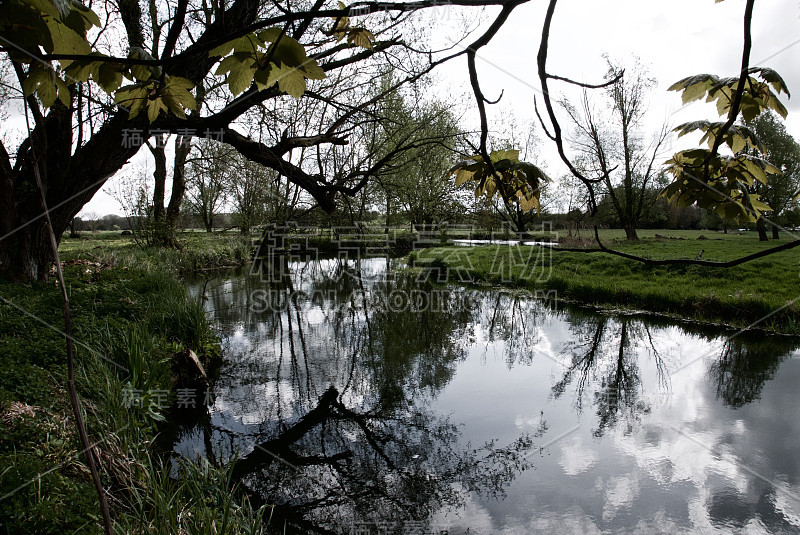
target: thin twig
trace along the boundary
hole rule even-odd
[[[44,217],[47,227],[58,279],[62,294],[68,369],[67,382],[67,388],[76,425],[86,458],[99,499],[106,535],[113,535],[113,528],[105,492],[97,468],[91,443],[90,443],[82,415],[82,410],[75,386],[74,379],[74,352],[72,339],[70,306],[58,250],[58,246],[46,200],[43,184],[41,177],[38,158],[34,147],[35,143],[28,119],[28,109],[26,101],[25,106],[25,116],[29,139],[31,139],[31,152],[33,156],[32,165]],[[39,266],[41,270],[45,266]]]

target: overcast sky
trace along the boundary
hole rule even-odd
[[[649,95],[649,128],[654,132],[665,119],[674,126],[697,119],[720,120],[714,105],[701,100],[682,107],[680,93],[666,91],[671,84],[687,76],[704,73],[736,77],[741,61],[744,0],[730,0],[717,4],[712,0],[675,0],[668,2],[621,0],[561,0],[557,6],[551,32],[548,61],[548,72],[590,83],[599,83],[608,68],[602,56],[606,52],[611,58],[631,65],[635,54],[659,82]],[[479,73],[487,98],[494,99],[504,90],[501,104],[494,107],[513,110],[518,117],[533,119],[533,98],[541,95],[535,62],[546,3],[534,1],[518,8],[491,44],[480,51]],[[757,2],[753,19],[751,65],[773,68],[782,75],[790,90],[800,91],[800,5],[797,0]],[[793,136],[800,138],[800,96],[789,100],[783,95],[781,99],[789,111],[786,127]],[[566,172],[553,148],[538,129],[543,142],[541,160],[556,177]],[[446,77],[455,81],[466,70],[465,61],[446,67]],[[567,84],[551,81],[550,90],[557,94],[563,92],[577,94]],[[688,140],[679,143],[675,148],[685,148]],[[562,126],[568,126],[566,118],[562,116]],[[467,82],[463,77],[457,86]]]
[[[711,0],[675,0],[658,2],[637,0],[561,0],[557,7],[551,33],[548,63],[548,72],[591,83],[600,82],[607,68],[602,56],[605,52],[615,59],[630,63],[634,54],[638,56],[659,83],[650,95],[649,120],[654,130],[666,119],[673,125],[697,119],[719,120],[713,105],[700,100],[681,109],[680,93],[666,91],[667,87],[681,78],[700,73],[737,76],[741,58],[744,0],[727,0],[718,4]],[[546,4],[544,0],[534,0],[518,8],[491,44],[480,51],[479,74],[487,98],[494,99],[504,90],[501,104],[490,108],[490,117],[498,117],[501,110],[512,111],[522,122],[533,119],[533,97],[540,93],[535,62]],[[800,140],[800,0],[771,0],[756,3],[753,20],[751,65],[773,68],[783,76],[790,90],[799,93],[795,99],[782,99],[790,113],[786,123],[790,133]],[[460,91],[467,87],[466,62],[461,59],[441,69],[439,75],[443,95],[450,88]],[[557,177],[566,172],[550,143],[540,135],[544,142],[536,160],[544,163],[551,176]],[[121,211],[115,201],[101,191],[83,211],[101,214]],[[460,8],[436,7],[437,25],[457,24]],[[563,84],[551,82],[551,91],[557,93],[570,90]],[[486,12],[486,20],[499,9],[493,8]],[[110,191],[114,188],[112,180],[103,190]]]

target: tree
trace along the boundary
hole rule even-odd
[[[235,150],[227,146],[208,139],[202,139],[198,144],[187,166],[187,184],[186,197],[190,211],[200,217],[207,232],[212,232],[214,227],[215,219],[225,200],[225,193],[233,161]]]
[[[525,222],[522,216],[532,211],[540,212],[540,198],[543,184],[550,181],[549,177],[539,168],[533,164],[519,160],[519,151],[514,149],[492,151],[488,157],[478,154],[460,162],[450,170],[455,176],[456,185],[468,184],[474,188],[476,197],[484,196],[490,203],[497,194],[512,215],[517,217],[514,222],[521,233],[524,229]]]
[[[655,198],[648,194],[660,175],[656,162],[669,132],[665,125],[649,142],[640,131],[647,109],[646,94],[656,83],[638,63],[634,68],[626,71],[624,77],[619,77],[624,69],[608,60],[608,71],[605,78],[610,84],[605,90],[604,110],[596,111],[585,88],[583,92],[582,108],[580,112],[567,101],[562,101],[562,106],[567,112],[575,128],[575,133],[571,141],[578,154],[585,171],[602,178],[603,194],[609,198],[614,212],[629,241],[638,241],[637,229],[646,213],[655,202]]]
[[[276,172],[259,164],[235,157],[234,164],[228,185],[228,196],[234,209],[234,221],[243,235],[249,235],[251,228],[263,222],[266,215],[266,207],[271,183],[277,178]]]
[[[421,225],[427,229],[434,223],[447,221],[460,212],[458,200],[460,187],[448,178],[448,172],[457,153],[458,144],[463,134],[451,105],[434,100],[425,100],[395,92],[390,97],[384,100],[377,112],[380,118],[377,131],[376,160],[384,159],[388,153],[387,148],[400,144],[411,147],[391,161],[377,179],[386,206],[387,220],[393,207],[404,211],[412,225]],[[387,76],[382,83],[388,86],[393,84],[393,77]]]
[[[744,9],[741,66],[738,76],[723,78],[710,74],[689,76],[673,84],[669,89],[681,92],[684,104],[702,98],[715,103],[719,114],[728,116],[724,122],[697,121],[677,127],[684,133],[699,130],[704,133],[702,141],[708,141],[709,149],[689,149],[676,153],[669,162],[668,170],[674,177],[662,194],[674,202],[687,206],[697,202],[701,208],[714,210],[726,217],[755,222],[769,206],[758,200],[758,195],[748,191],[755,180],[765,183],[767,174],[775,172],[775,168],[758,159],[751,158],[742,148],[752,145],[752,137],[734,126],[740,114],[748,121],[767,109],[772,109],[785,118],[787,111],[778,98],[780,93],[788,93],[785,83],[779,74],[772,69],[750,66],[750,54],[752,46],[752,23],[754,0],[746,0]],[[550,0],[545,14],[537,60],[538,74],[546,113],[542,114],[535,99],[535,110],[549,139],[555,143],[561,160],[589,191],[590,210],[593,215],[597,209],[595,186],[603,177],[586,176],[566,154],[563,131],[551,97],[550,82],[554,81],[589,89],[606,88],[616,80],[597,85],[577,81],[548,71],[547,62],[550,46],[550,34],[558,0]],[[603,244],[595,227],[596,251],[626,258],[650,265],[690,264],[720,267],[731,267],[759,258],[800,246],[800,239],[728,261],[710,261],[698,259],[653,259],[610,249]],[[485,98],[476,83],[474,63],[469,64],[483,131],[486,125]],[[488,162],[484,133],[481,141],[481,153]],[[733,157],[718,152],[724,144],[732,150]]]
[[[506,228],[512,228],[520,235],[526,231],[535,218],[547,209],[547,203],[553,205],[562,200],[549,189],[549,180],[543,180],[536,186],[540,189],[537,200],[539,204],[536,209],[526,208],[517,196],[512,194],[504,188],[495,196],[489,199],[489,204],[492,208],[495,218],[506,224]],[[522,160],[535,159],[539,148],[539,142],[532,124],[519,124],[513,114],[503,112],[498,119],[493,122],[489,137],[489,143],[494,147],[498,147],[502,150],[519,150],[519,156]],[[476,211],[480,211],[482,207],[482,201],[475,206]],[[544,172],[540,169],[544,177]]]
[[[386,4],[372,1],[354,8],[327,5],[324,0],[284,6],[251,0],[193,5],[187,0],[152,0],[148,25],[137,0],[123,0],[98,7],[108,24],[99,31],[101,17],[80,3],[27,0],[7,0],[0,12],[0,28],[4,57],[13,66],[17,88],[25,92],[26,113],[32,122],[30,134],[18,147],[13,162],[5,143],[0,148],[0,272],[14,280],[46,278],[54,256],[39,200],[38,176],[57,238],[80,209],[138,150],[142,143],[124,143],[135,135],[143,141],[161,133],[207,137],[209,132],[248,158],[277,171],[310,194],[323,210],[333,210],[338,196],[356,194],[380,168],[349,169],[335,177],[297,164],[288,155],[297,148],[343,145],[354,123],[363,120],[365,103],[357,89],[372,83],[375,66],[403,55],[405,72],[398,85],[418,79],[445,61],[465,55],[474,67],[475,51],[488,42],[515,8],[526,0],[458,0],[464,6],[503,5],[500,14],[474,45],[434,60],[423,50],[402,40],[402,32],[414,30],[408,14],[437,3],[430,1]],[[283,101],[285,95],[317,101],[324,110],[312,135],[282,137],[269,143],[242,133],[239,122],[247,112],[269,101]]]
[[[771,110],[762,113],[748,125],[755,133],[762,145],[761,155],[781,172],[770,175],[766,184],[756,183],[762,200],[772,208],[770,215],[773,239],[779,239],[779,226],[778,221],[782,214],[793,206],[795,202],[793,195],[800,185],[800,144],[787,132],[785,126]],[[762,225],[764,218],[760,218]]]
[[[152,229],[153,233],[151,245],[174,247],[178,246],[175,235],[182,202],[186,189],[186,161],[191,148],[191,137],[181,135],[175,136],[174,147],[174,159],[172,169],[172,184],[169,202],[165,208],[165,196],[167,176],[167,164],[166,147],[168,136],[156,135],[154,145],[148,142],[147,146],[155,160],[155,166],[153,175],[154,181],[152,204]]]

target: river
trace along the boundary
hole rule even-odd
[[[287,533],[503,535],[541,533],[800,533],[800,343],[797,339],[698,326],[639,315],[593,311],[563,304],[554,294],[434,284],[391,259],[373,258],[357,261],[336,259],[302,262],[189,282],[192,295],[205,294],[207,309],[223,340],[224,360],[206,408],[177,418],[170,438],[175,452],[191,459],[203,454],[223,463],[238,455],[237,475],[257,495],[275,506],[272,526]]]

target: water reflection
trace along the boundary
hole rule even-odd
[[[800,438],[800,424],[759,399],[769,382],[800,379],[800,367],[777,370],[798,345],[795,339],[737,334],[726,341],[722,332],[625,315],[601,314],[573,308],[554,310],[553,303],[516,292],[434,284],[384,258],[362,261],[335,259],[287,264],[269,272],[193,284],[192,291],[207,290],[208,306],[222,330],[228,359],[215,386],[213,406],[173,429],[174,450],[190,457],[200,453],[227,463],[239,452],[235,470],[256,498],[275,504],[274,525],[289,532],[349,533],[361,525],[363,533],[402,533],[405,526],[442,526],[451,533],[511,533],[553,529],[557,531],[727,531],[755,522],[777,532],[800,529],[800,506],[794,501],[800,470],[791,444]],[[799,401],[793,387],[777,391],[788,404]],[[751,432],[757,429],[770,440],[760,450]]]
[[[746,333],[725,340],[718,357],[710,366],[709,375],[716,387],[717,395],[729,406],[739,408],[758,399],[765,383],[772,378],[782,362],[798,346],[797,341],[791,338],[779,336],[754,335]]]
[[[634,423],[640,421],[641,416],[650,412],[651,403],[641,397],[643,389],[639,366],[643,346],[654,364],[657,375],[657,393],[662,396],[669,393],[669,378],[666,362],[654,343],[649,324],[626,317],[614,318],[605,315],[568,313],[573,341],[567,342],[565,351],[571,356],[560,380],[553,385],[552,390],[555,398],[561,397],[572,382],[577,378],[575,406],[578,412],[582,411],[587,388],[595,388],[592,396],[598,418],[598,423],[594,435],[600,437],[608,427],[613,427],[622,418],[628,433],[632,430]]]

